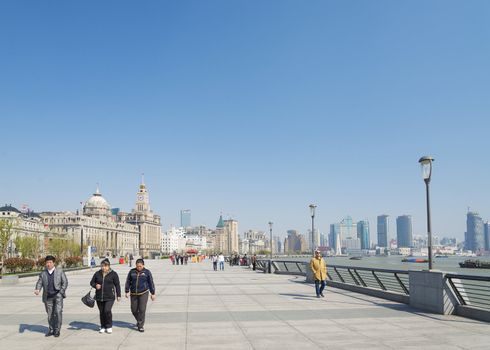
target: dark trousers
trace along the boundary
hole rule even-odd
[[[213,262],[213,267],[214,271],[217,271],[217,262]]]
[[[108,328],[112,328],[112,309],[114,302],[114,300],[110,300],[108,301],[97,301],[97,305],[99,310],[100,320],[100,324],[101,328],[107,329]]]
[[[51,298],[47,298],[45,303],[45,307],[47,314],[48,318],[49,330],[52,332],[59,332],[61,328],[62,322],[63,298],[59,292],[57,295]]]
[[[254,262],[252,263],[253,269],[254,272],[256,269],[256,262]]]
[[[324,287],[325,289],[326,284],[325,280],[315,280],[315,287],[317,296],[323,293]]]
[[[148,292],[141,295],[131,295],[131,309],[132,313],[135,318],[137,325],[138,328],[144,327],[147,302],[148,302],[149,292]]]

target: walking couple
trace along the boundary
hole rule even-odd
[[[43,290],[43,294],[42,298],[48,317],[49,330],[46,334],[47,337],[52,336],[59,337],[62,323],[63,300],[66,296],[66,290],[68,286],[68,280],[62,269],[55,266],[56,259],[52,256],[45,257],[45,269],[40,273],[38,281],[35,288],[35,294],[39,295],[41,290]],[[95,297],[99,311],[100,321],[100,333],[112,334],[112,308],[116,300],[120,302],[121,296],[121,288],[118,274],[110,268],[110,263],[109,259],[104,259],[101,263],[101,269],[94,274],[89,284],[96,290]],[[145,268],[143,259],[136,260],[136,267],[130,270],[127,277],[125,285],[125,294],[126,298],[130,297],[131,303],[131,311],[136,321],[136,327],[140,332],[144,332],[145,316],[149,294],[153,302],[156,298],[155,293],[155,286],[151,272]]]

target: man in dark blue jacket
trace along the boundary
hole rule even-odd
[[[155,287],[151,271],[145,268],[143,259],[138,259],[136,262],[136,267],[130,270],[127,277],[125,287],[125,295],[127,299],[130,294],[131,298],[131,311],[136,320],[136,326],[140,332],[144,332],[144,328],[146,309],[149,293],[153,302],[156,298],[155,293]]]

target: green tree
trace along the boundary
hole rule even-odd
[[[2,266],[4,261],[8,254],[8,251],[9,243],[11,239],[14,232],[14,224],[11,220],[0,219],[0,250]]]
[[[257,253],[257,255],[270,255],[270,250],[262,249],[263,250],[259,250]]]
[[[80,244],[76,243],[77,242],[69,241],[67,247],[67,252],[69,256],[76,257],[80,256]]]
[[[17,249],[22,255],[22,257],[27,258],[37,258],[39,254],[40,248],[40,243],[38,238],[33,236],[26,236],[22,237],[18,236],[14,242]]]
[[[59,238],[54,238],[49,241],[49,245],[48,249],[49,253],[56,257],[58,260],[62,260],[66,257],[67,247],[67,240]]]

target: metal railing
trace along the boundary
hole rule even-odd
[[[409,280],[408,271],[402,270],[393,270],[373,268],[333,265],[328,265],[327,270],[327,280],[333,282],[353,285],[361,287],[370,288],[407,295],[409,295]],[[308,263],[299,261],[272,260],[272,272],[277,274],[300,275],[307,276]],[[257,269],[268,273],[269,260],[261,260],[257,260]]]
[[[409,273],[405,270],[394,270],[347,266],[329,265],[327,271],[327,276],[328,280],[335,282],[354,285],[367,288],[371,288],[391,292],[407,295],[409,295]]]
[[[410,271],[335,265],[327,265],[327,284],[340,288],[378,296],[405,303],[410,303]],[[475,310],[486,312],[485,320],[490,320],[490,276],[479,276],[444,273],[446,284],[454,295],[455,299],[456,312],[466,317],[481,319],[482,316],[475,316]],[[308,262],[281,260],[266,260],[262,259],[257,261],[257,269],[266,272],[272,272],[278,274],[298,275],[312,278]],[[462,306],[458,309],[457,305]]]
[[[446,274],[445,276],[448,282],[457,298],[460,305],[473,307],[490,311],[490,276],[477,276],[454,274]]]

